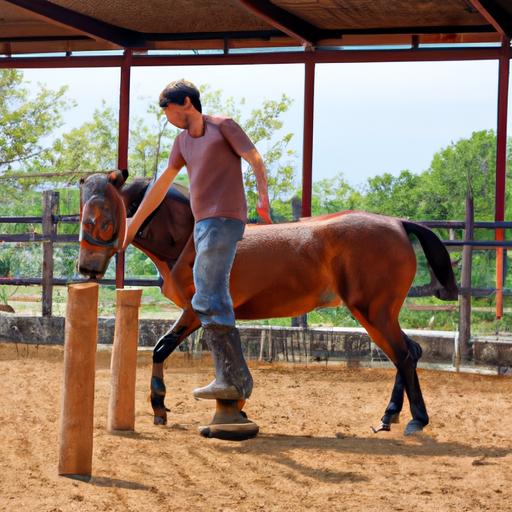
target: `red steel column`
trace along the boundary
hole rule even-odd
[[[119,122],[118,147],[118,169],[128,169],[129,120],[130,90],[131,65],[132,55],[131,50],[124,50],[123,62],[121,66],[120,91]],[[116,288],[120,289],[124,288],[125,256],[124,251],[116,254]]]
[[[305,64],[305,80],[304,103],[304,119],[303,152],[302,192],[302,204],[301,213],[302,217],[307,217],[311,216],[312,187],[312,169],[313,147],[314,99],[315,63],[313,60],[307,60]]]
[[[495,221],[504,221],[505,209],[505,187],[506,167],[507,133],[507,116],[509,83],[510,61],[511,54],[510,49],[510,40],[505,36],[502,41],[502,50],[499,62],[498,110],[497,135],[496,178],[495,205]],[[499,247],[496,251],[496,318],[499,319],[503,317],[503,287],[504,249]],[[495,233],[495,238],[498,242],[504,240],[504,229],[497,229]]]

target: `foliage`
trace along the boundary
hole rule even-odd
[[[341,172],[332,178],[321,180],[313,183],[312,198],[312,215],[321,215],[346,210],[356,210],[361,209],[362,197],[360,193],[352,188],[346,181],[343,174]]]
[[[405,169],[397,177],[387,173],[369,179],[366,188],[362,205],[365,210],[419,220],[455,220],[464,218],[465,199],[467,190],[471,186],[475,200],[475,218],[479,220],[490,220],[494,218],[495,165],[496,155],[496,136],[492,130],[473,132],[471,137],[451,144],[434,155],[429,169],[417,175]],[[512,174],[509,159],[508,174]]]
[[[421,175],[421,185],[422,199],[418,206],[419,213],[423,218],[432,219],[464,219],[465,198],[468,185],[472,187],[475,204],[475,218],[482,220],[492,220],[494,215],[495,173],[496,151],[496,136],[492,130],[473,133],[469,139],[464,139],[452,144],[434,155],[430,169]]]
[[[414,174],[407,170],[403,170],[397,177],[387,173],[377,176],[368,179],[366,193],[362,202],[363,209],[367,211],[406,218],[418,218],[418,204],[422,200],[421,185],[422,176]]]
[[[55,141],[50,157],[44,164],[45,169],[50,168],[57,172],[66,173],[70,172],[75,174],[74,182],[76,183],[76,178],[88,172],[100,172],[117,167],[117,115],[112,108],[103,103],[103,108],[94,110],[91,121],[84,122],[79,128],[74,128]],[[69,178],[65,179],[70,182]]]
[[[24,83],[22,71],[10,69],[0,69],[0,116],[2,128],[0,132],[0,172],[7,172],[17,168],[20,164],[43,157],[45,152],[44,141],[54,130],[62,124],[62,111],[71,104],[63,98],[67,87],[63,87],[53,92],[40,83],[31,88],[29,83]]]

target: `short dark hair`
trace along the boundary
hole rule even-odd
[[[184,105],[185,98],[189,97],[192,104],[199,112],[202,112],[202,107],[200,99],[200,92],[194,84],[184,79],[180,79],[169,83],[160,94],[159,99],[159,106],[162,108],[166,108],[169,103]]]

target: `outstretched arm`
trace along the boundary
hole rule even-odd
[[[258,203],[256,208],[258,215],[262,218],[265,223],[271,224],[272,222],[270,214],[270,208],[268,192],[267,172],[262,158],[259,152],[254,147],[248,151],[243,152],[241,156],[249,163],[255,175],[257,184],[258,194]]]
[[[125,250],[135,237],[140,227],[146,218],[160,205],[173,181],[180,169],[170,164],[165,171],[159,176],[155,182],[146,193],[143,200],[135,213],[133,217],[127,219],[127,224],[124,241],[123,240],[122,250]]]

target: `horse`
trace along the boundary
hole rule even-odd
[[[236,319],[248,320],[281,317],[297,317],[319,307],[333,307],[344,304],[396,367],[397,372],[390,400],[376,432],[390,430],[391,424],[398,422],[406,392],[412,416],[404,431],[406,436],[420,431],[430,422],[416,371],[422,348],[401,330],[398,316],[416,273],[416,258],[410,234],[418,238],[431,270],[434,294],[442,300],[457,300],[458,292],[449,255],[441,240],[429,229],[415,222],[366,212],[345,211],[285,223],[266,225],[247,225],[243,239],[239,242],[230,280],[230,287]],[[152,260],[160,275],[161,293],[183,310],[181,316],[154,346],[150,391],[155,425],[166,424],[168,411],[164,402],[166,391],[162,364],[184,339],[200,327],[200,322],[191,305],[194,288],[192,270],[195,254],[192,232],[194,224],[187,189],[174,183],[160,205],[144,222],[132,243]],[[128,170],[93,174],[81,182],[79,272],[92,279],[102,278],[112,256],[121,248],[127,218],[134,214],[150,184],[149,180],[137,179],[126,185]],[[231,418],[245,416],[242,402],[227,411]],[[236,433],[222,432],[218,437],[225,439],[240,439]]]

